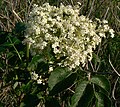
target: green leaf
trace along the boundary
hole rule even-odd
[[[75,73],[73,73],[61,81],[57,84],[55,86],[50,92],[50,95],[54,95],[66,89],[72,85],[73,84],[74,84],[75,79],[76,81],[77,74]]]
[[[21,43],[21,42],[18,38],[14,37],[13,39],[12,37],[12,43],[16,45],[17,44]]]
[[[98,85],[94,84],[94,89],[95,87],[96,92],[100,92],[108,96],[109,96],[110,92],[107,91]]]
[[[8,60],[9,59],[13,57],[14,55],[14,53],[13,52],[9,52],[7,55]]]
[[[37,67],[38,63],[42,62],[46,62],[46,61],[42,55],[35,55],[32,59],[32,60],[29,64],[27,68],[29,71],[34,71]]]
[[[39,100],[40,101],[36,95],[27,94],[27,96],[26,94],[22,100],[21,105],[20,103],[20,107],[35,107],[39,104]]]
[[[110,84],[106,77],[102,76],[95,76],[91,78],[91,82],[99,86],[108,92],[110,92]]]
[[[52,90],[55,85],[67,77],[70,73],[69,71],[68,71],[64,68],[57,67],[55,70],[54,68],[54,70],[51,74],[49,78],[48,83],[50,90]]]
[[[99,93],[95,92],[96,99],[97,99],[96,103],[96,107],[104,107],[104,102],[103,95]]]
[[[68,71],[64,68],[61,68],[59,67],[55,69],[51,74],[49,78],[48,83],[50,90],[50,95],[54,95],[62,91],[71,86],[74,82],[77,76],[77,74],[75,73],[71,73],[73,72]]]
[[[95,92],[96,102],[96,107],[111,107],[112,106],[110,98],[104,94],[99,92]]]
[[[31,91],[32,85],[32,81],[30,81],[23,87],[23,91],[26,93],[29,93]]]
[[[71,106],[69,107],[76,107],[77,106],[79,101],[82,97],[88,84],[88,81],[84,81],[80,82],[75,90],[75,94],[72,96],[71,101]]]
[[[12,47],[14,45],[12,43],[6,42],[0,46],[7,47]]]
[[[89,107],[91,103],[93,98],[94,98],[94,93],[93,86],[90,84],[88,84],[85,90],[84,94],[81,99],[80,99],[77,107]]]

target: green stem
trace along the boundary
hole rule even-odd
[[[18,51],[12,41],[10,37],[8,37],[11,43],[17,54],[20,60],[22,61],[22,59]]]

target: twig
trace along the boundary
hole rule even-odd
[[[16,17],[21,21],[19,22],[24,22],[22,20],[17,13],[13,10],[12,11]]]
[[[112,12],[115,19],[120,23],[120,21],[114,13],[115,12]]]
[[[100,62],[97,67],[96,71],[97,73],[100,67]]]
[[[6,0],[2,1],[12,5],[9,1]]]
[[[71,90],[73,89],[67,88],[70,92],[75,93],[75,91]]]
[[[118,77],[115,82],[112,92],[112,96],[114,100],[116,100],[115,96],[114,92],[115,93],[116,86],[118,81],[119,77]]]
[[[0,14],[0,18],[4,19],[3,18],[8,20],[6,21],[8,21],[14,26],[16,25],[10,20],[11,19],[6,16],[2,14]]]
[[[1,19],[0,21],[0,26],[2,30],[3,28],[3,31],[7,31],[7,29],[5,25],[3,25],[5,24],[1,22]]]
[[[120,7],[118,6],[117,7],[120,11]]]
[[[114,14],[114,10],[111,9],[112,14],[116,20],[120,23],[120,21],[116,15]],[[120,9],[118,6],[116,7],[119,9]],[[115,12],[116,12],[116,11],[115,10]]]
[[[120,75],[117,71],[112,64],[110,60],[110,54],[109,57],[109,62],[115,73],[120,77]]]
[[[29,7],[28,8],[27,18],[28,18],[30,11],[30,9],[34,1],[35,0],[32,0],[30,3]],[[27,6],[26,5],[26,7],[27,7]]]
[[[108,15],[109,8],[110,7],[108,7],[105,14],[103,19],[106,19],[107,13]]]
[[[0,67],[0,71],[1,69],[0,73],[1,71],[4,72],[4,69]]]
[[[91,61],[89,61],[92,68],[93,72],[96,72]]]
[[[91,77],[91,73],[90,72],[88,73],[87,74],[88,81],[90,81]]]
[[[98,47],[97,54],[96,55],[98,56],[101,50],[102,44],[100,43]],[[97,68],[97,70],[96,71],[96,73],[99,68],[98,68],[100,65],[100,62],[98,67],[97,66],[97,62],[96,64],[95,62],[94,68],[96,69]]]
[[[71,3],[73,7],[74,5],[73,0],[71,0]]]
[[[90,11],[87,17],[89,17],[93,9],[94,4],[95,0],[93,0],[90,10]]]

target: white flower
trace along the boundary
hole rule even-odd
[[[56,59],[60,59],[62,57],[66,57],[62,59],[56,64],[62,67],[66,67],[71,70],[75,68],[80,65],[85,66],[87,60],[92,60],[92,55],[93,51],[100,42],[101,42],[102,38],[106,38],[106,33],[109,32],[112,38],[113,36],[114,38],[114,30],[109,28],[108,21],[106,20],[101,21],[101,20],[96,18],[96,21],[93,21],[83,15],[80,16],[79,13],[80,4],[79,2],[77,6],[72,7],[71,5],[65,6],[61,3],[60,7],[50,6],[49,3],[46,3],[41,6],[35,5],[34,4],[33,8],[30,13],[29,19],[27,25],[26,35],[25,43],[30,43],[31,45],[30,50],[32,55],[40,54],[47,46],[51,47]],[[49,71],[51,71],[54,69],[50,66]],[[53,59],[52,62],[54,62]],[[38,76],[35,77],[38,78]],[[41,83],[41,82],[42,81],[38,82]]]
[[[80,17],[81,22],[82,21],[86,21],[86,17],[82,15]]]
[[[27,43],[31,44],[35,43],[35,39],[34,41],[31,37],[24,39],[23,43],[26,44]]]
[[[102,26],[104,27],[104,30],[109,30],[109,26],[107,25]]]
[[[31,79],[36,81],[38,85],[39,84],[42,84],[43,82],[42,77],[37,74],[38,73],[32,72],[31,73]]]
[[[79,26],[81,24],[77,21],[74,22],[76,26]]]
[[[52,35],[48,33],[46,33],[45,36],[45,40],[52,40]]]
[[[31,73],[31,77],[33,80],[37,80],[39,76],[37,76],[39,75],[34,72]]]
[[[105,24],[107,24],[109,22],[106,20],[101,21]]]
[[[75,60],[75,65],[78,66],[79,66],[80,62],[78,58]]]
[[[105,33],[103,32],[101,32],[99,33],[100,37],[105,37]]]
[[[38,27],[34,30],[36,30],[36,35],[40,34],[40,28]]]
[[[53,66],[49,67],[49,72],[53,71],[53,67],[51,67]]]
[[[82,4],[80,2],[76,2],[80,5]]]
[[[59,47],[59,42],[54,42],[56,43],[52,44],[52,48],[55,49],[53,48]]]
[[[115,30],[111,29],[109,31],[111,35],[112,39],[114,36],[114,31]]]
[[[54,42],[56,43],[52,44],[53,51],[55,54],[60,53],[60,47],[59,42]]]
[[[62,19],[60,18],[62,17],[58,16],[56,17],[57,21],[60,21]]]
[[[42,79],[40,77],[37,81],[38,84],[42,84]]]
[[[43,49],[47,46],[47,42],[43,41],[43,43],[41,45],[41,49]]]

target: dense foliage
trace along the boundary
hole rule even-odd
[[[18,0],[15,2],[11,0],[11,2],[7,1],[0,1],[0,24],[1,22],[0,29],[0,107],[120,107],[119,99],[120,101],[120,81],[119,77],[120,75],[118,71],[120,70],[120,51],[120,39],[119,34],[120,24],[120,2],[116,0],[107,0],[103,1],[95,0],[60,0],[42,0],[40,3],[39,0],[25,0],[26,4],[21,0],[21,2]],[[3,7],[4,4],[7,7]]]

